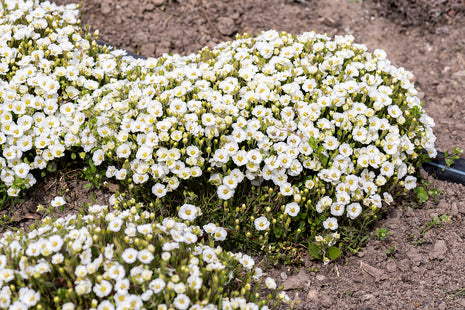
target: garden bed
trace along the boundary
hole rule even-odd
[[[102,40],[148,57],[160,55],[165,52],[186,54],[197,51],[204,45],[212,47],[221,41],[233,39],[236,33],[250,32],[257,35],[261,30],[273,29],[297,33],[310,30],[331,34],[352,34],[357,42],[367,44],[370,49],[383,48],[394,65],[404,67],[414,73],[419,96],[425,101],[425,110],[435,121],[436,147],[441,150],[464,145],[464,131],[465,63],[463,56],[465,22],[462,9],[441,7],[443,18],[433,21],[428,15],[425,21],[418,21],[418,15],[404,16],[415,10],[398,13],[383,11],[373,3],[344,0],[335,0],[317,4],[312,1],[292,2],[276,0],[259,3],[251,0],[235,1],[166,1],[87,1],[83,3],[83,23],[89,23],[92,30],[100,29]],[[462,185],[439,181],[425,175],[431,186],[444,191],[421,206],[413,200],[398,201],[377,224],[377,228],[391,232],[386,238],[377,236],[374,231],[366,246],[345,257],[327,265],[316,263],[304,256],[302,266],[280,266],[267,271],[283,284],[291,297],[298,301],[296,309],[342,308],[353,309],[444,309],[465,307],[465,274],[463,266],[465,230],[462,225],[465,208]],[[46,204],[55,195],[63,195],[76,210],[84,201],[104,203],[111,193],[108,189],[83,192],[78,180],[69,171],[44,179],[31,193],[30,198],[5,211],[14,216],[16,226],[25,226],[41,216],[35,212],[38,203]],[[412,19],[417,22],[403,24],[398,21],[403,18]]]

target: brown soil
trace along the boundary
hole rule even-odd
[[[419,96],[424,100],[427,113],[436,120],[437,148],[442,151],[458,146],[465,148],[465,111],[464,107],[465,93],[465,2],[461,0],[446,1],[440,0],[329,0],[325,1],[307,0],[235,0],[82,0],[84,24],[89,24],[92,30],[100,30],[102,40],[145,56],[158,56],[165,52],[185,54],[196,52],[205,45],[213,46],[222,41],[233,39],[235,34],[246,32],[256,34],[263,30],[273,29],[296,33],[314,30],[321,33],[354,35],[357,42],[366,44],[370,49],[383,48],[394,65],[406,68],[414,73]],[[391,208],[385,217],[378,222],[377,227],[387,229],[393,233],[382,242],[373,236],[361,251],[326,265],[305,260],[305,267],[281,267],[268,271],[284,285],[290,296],[297,301],[295,309],[465,309],[465,230],[462,223],[465,212],[464,186],[437,180],[425,174],[434,187],[444,191],[438,197],[438,202],[430,201],[420,206],[411,200],[404,201]],[[78,208],[84,202],[104,203],[109,194],[108,190],[82,192],[82,181],[62,174],[63,178],[55,177],[46,179],[36,186],[29,198],[5,212],[15,216],[15,226],[25,226],[41,216],[34,211],[38,203],[48,203],[52,195],[63,194],[72,208]],[[452,221],[433,226],[420,236],[421,232],[434,217],[444,215],[450,216]],[[73,0],[54,0],[61,5]]]

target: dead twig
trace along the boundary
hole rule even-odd
[[[226,37],[221,34],[215,26],[210,20],[208,14],[208,12],[203,8],[201,8],[201,10],[204,16],[207,21],[207,22],[210,26],[215,31],[217,36],[224,40],[228,40],[229,38]]]
[[[174,15],[175,14],[171,14],[165,21],[163,25],[162,29],[165,29],[167,25],[170,20]]]

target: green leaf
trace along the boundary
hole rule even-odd
[[[333,246],[328,249],[328,256],[331,260],[335,260],[336,259],[340,256],[341,252],[339,248]]]
[[[92,183],[88,183],[84,185],[83,188],[86,189],[90,188],[94,185]]]
[[[324,156],[326,155],[320,154],[320,159],[323,167],[326,167],[328,162],[328,157]]]
[[[76,154],[75,153],[71,153],[71,159],[74,160],[76,159]]]
[[[454,164],[454,159],[450,158],[445,158],[446,166],[449,167]]]
[[[318,146],[318,142],[320,142],[314,137],[310,137],[308,141],[308,142],[312,148],[313,150],[317,150]]]
[[[416,194],[417,198],[420,203],[423,203],[427,201],[429,197],[428,193],[427,192],[423,186],[422,186],[415,188],[414,191]]]
[[[310,243],[308,248],[309,252],[310,255],[315,259],[321,259],[322,257],[321,253],[321,249],[315,244],[314,243]]]

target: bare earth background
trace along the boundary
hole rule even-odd
[[[247,32],[255,34],[268,29],[298,33],[315,30],[320,33],[354,35],[356,42],[366,44],[370,49],[383,48],[393,64],[413,72],[420,98],[424,100],[427,113],[436,120],[437,150],[444,151],[455,146],[465,148],[465,0],[328,0],[324,1],[246,0],[82,0],[83,25],[89,24],[91,30],[100,30],[100,39],[124,49],[149,57],[169,53],[189,54],[207,46],[213,47],[221,41],[234,39],[234,34]],[[267,272],[277,278],[291,297],[297,300],[296,309],[465,309],[465,229],[462,222],[465,215],[465,186],[436,180],[424,173],[433,186],[443,191],[438,197],[438,201],[429,201],[421,206],[408,199],[391,206],[385,217],[378,222],[377,227],[387,229],[393,233],[383,241],[373,237],[356,255],[348,255],[328,265],[313,262],[305,257],[305,265],[300,267],[279,266]],[[74,211],[85,202],[105,203],[111,190],[82,189],[84,182],[73,176],[73,171],[61,171],[37,184],[25,200],[0,213],[15,217],[13,227],[26,227],[42,215],[36,212],[37,203],[47,204],[57,194],[63,195],[68,203],[65,213]],[[435,216],[449,215],[452,221],[431,227],[420,239],[420,232]],[[59,4],[70,3],[74,0],[54,0]]]

